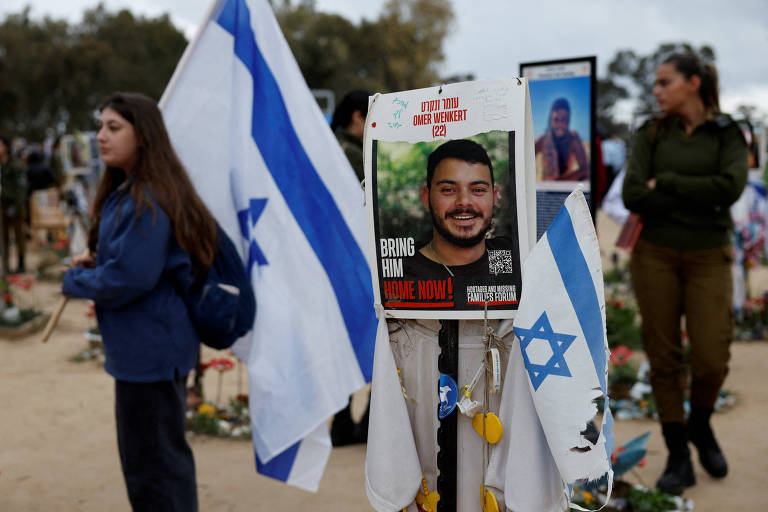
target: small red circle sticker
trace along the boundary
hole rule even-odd
[[[376,122],[373,122],[371,126],[373,127],[371,128],[375,128],[376,126]]]

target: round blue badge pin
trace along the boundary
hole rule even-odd
[[[440,373],[438,390],[439,398],[439,409],[438,413],[439,419],[443,419],[450,415],[456,407],[458,401],[459,393],[458,385],[450,375]]]

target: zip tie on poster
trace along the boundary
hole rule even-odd
[[[488,300],[484,300],[484,329],[485,335],[483,338],[483,342],[485,349],[486,361],[487,367],[491,373],[491,377],[490,382],[486,385],[490,384],[490,390],[487,386],[486,390],[494,394],[499,392],[501,385],[501,366],[499,346],[503,347],[503,341],[495,334],[494,329],[488,326]]]
[[[496,348],[490,348],[489,353],[490,360],[491,380],[491,387],[490,392],[495,394],[499,392],[501,385],[501,366],[499,350]]]

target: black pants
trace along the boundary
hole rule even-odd
[[[198,508],[194,461],[192,452],[185,438],[186,379],[181,377],[171,381],[144,383],[116,381],[115,390],[115,402],[119,453],[129,498],[134,512],[196,512]]]

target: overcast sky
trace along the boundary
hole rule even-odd
[[[443,75],[472,72],[478,78],[499,78],[517,76],[519,62],[597,55],[599,76],[604,75],[608,63],[618,49],[632,49],[641,54],[651,53],[661,42],[687,41],[696,46],[707,43],[715,49],[721,84],[721,105],[726,112],[743,103],[758,105],[761,111],[768,116],[768,0],[642,0],[536,0],[524,2],[513,0],[450,0],[457,18],[445,46],[446,60],[442,67]],[[205,0],[102,0],[109,10],[127,7],[134,12],[154,16],[168,12],[173,22],[191,38],[213,2]],[[0,15],[18,11],[25,5],[32,5],[32,16],[48,15],[79,22],[83,9],[97,5],[98,0],[2,0]],[[376,19],[385,0],[316,0],[318,10],[337,13],[357,22],[360,18]]]

